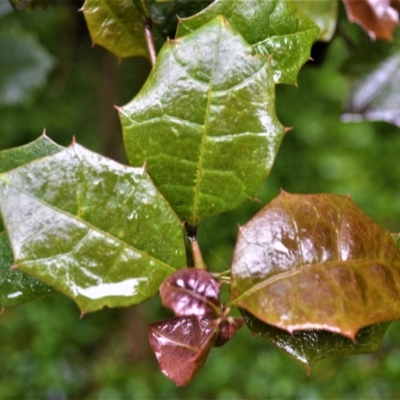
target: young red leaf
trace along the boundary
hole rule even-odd
[[[218,334],[215,344],[216,347],[222,346],[228,341],[229,341],[234,334],[240,329],[244,326],[245,322],[243,318],[237,318],[229,317],[223,320],[219,323],[219,327]]]
[[[392,40],[392,33],[398,24],[399,22],[399,14],[397,9],[399,4],[398,0],[343,0],[343,1],[349,20],[358,24],[368,33],[372,40],[381,39]]]
[[[208,314],[215,315],[220,311],[220,306],[219,297],[221,284],[216,281],[208,271],[192,268],[187,268],[178,271],[167,278],[160,287],[160,295],[164,306],[173,310],[177,316],[203,316]]]
[[[150,324],[148,330],[150,344],[155,354],[160,366],[161,371],[178,386],[182,386],[186,384],[192,379],[205,363],[209,352],[216,340],[217,334],[217,327],[215,321],[208,317],[198,318],[193,316],[191,317],[180,317],[156,323]]]

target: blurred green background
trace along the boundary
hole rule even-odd
[[[400,323],[393,322],[377,354],[323,360],[313,367],[309,377],[305,369],[260,338],[254,338],[245,327],[226,346],[212,350],[205,367],[188,387],[178,388],[160,373],[147,341],[146,324],[168,316],[155,298],[137,307],[113,310],[106,309],[79,319],[79,310],[71,300],[59,295],[5,311],[0,318],[0,399],[208,399],[400,399]],[[74,136],[85,147],[126,163],[117,113],[113,106],[126,104],[141,87],[150,69],[148,61],[140,58],[120,61],[98,46],[93,47],[82,15],[78,10],[83,2],[63,1],[51,3],[47,11],[37,9],[33,14],[9,12],[8,2],[1,0],[0,5],[0,150],[28,143],[38,137],[45,127],[48,136],[61,145],[68,145]],[[393,232],[400,232],[400,129],[383,122],[341,123],[340,116],[349,87],[339,70],[343,60],[350,55],[347,44],[338,36],[328,44],[318,44],[313,50],[314,62],[306,65],[300,73],[298,87],[277,86],[277,112],[283,124],[294,128],[285,138],[272,173],[259,193],[260,202],[250,203],[232,212],[206,220],[199,228],[201,246],[210,269],[216,271],[228,269],[238,228],[282,189],[295,193],[319,193],[349,194],[367,215]]]

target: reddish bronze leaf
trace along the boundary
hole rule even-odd
[[[241,228],[235,250],[232,268],[232,281],[231,304],[242,307],[264,322],[291,332],[298,330],[326,330],[342,334],[354,339],[358,330],[369,325],[400,318],[400,254],[389,232],[368,218],[348,197],[329,195],[293,195],[283,192],[258,213],[248,224]]]
[[[194,316],[215,315],[220,312],[220,304],[219,300],[220,288],[220,284],[214,279],[210,273],[205,270],[191,268],[187,268],[178,271],[167,278],[160,287],[160,295],[164,306],[173,310],[177,316]]]
[[[398,24],[399,22],[399,4],[398,0],[342,0],[349,20],[358,24],[368,33],[372,40],[381,39],[392,40],[392,33]]]
[[[217,335],[217,327],[215,323],[211,318],[205,317],[200,318],[193,316],[191,317],[179,317],[149,325],[148,330],[150,344],[156,356],[160,366],[161,371],[169,378],[175,382],[177,386],[183,386],[189,382],[201,368],[204,364],[211,348],[215,343]]]
[[[237,318],[229,317],[221,321],[219,325],[218,335],[216,339],[215,346],[218,347],[223,345],[230,340],[233,335],[240,329],[244,326],[245,322],[243,318]]]

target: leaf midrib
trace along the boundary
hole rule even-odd
[[[390,265],[398,265],[400,270],[400,262],[390,262],[390,260],[382,259],[352,259],[348,260],[336,260],[322,263],[310,264],[305,265],[298,269],[282,272],[276,275],[271,276],[260,282],[254,285],[238,296],[228,302],[227,306],[234,305],[239,301],[244,298],[251,295],[260,290],[281,280],[291,277],[308,270],[312,268],[316,268],[323,265],[324,269],[329,267],[335,264],[340,263],[362,264],[367,262],[370,263],[382,264],[387,265],[389,260]]]

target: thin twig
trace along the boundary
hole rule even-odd
[[[195,268],[202,269],[207,269],[206,265],[205,265],[197,239],[197,230],[198,226],[196,225],[191,225],[187,223],[185,223],[186,233],[190,243],[193,257],[194,264]]]
[[[200,248],[198,243],[197,238],[190,238],[189,236],[189,241],[190,241],[193,258],[195,266],[195,268],[202,269],[206,269],[206,266],[203,259]]]
[[[149,54],[150,60],[152,66],[153,68],[156,62],[156,52],[152,30],[152,20],[146,17],[144,15],[142,19],[143,23],[145,38]]]

